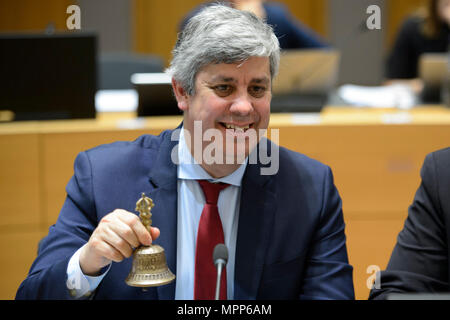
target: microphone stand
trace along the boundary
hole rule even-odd
[[[218,259],[217,266],[217,274],[216,287],[215,296],[215,300],[220,300],[220,293],[221,277],[223,266],[225,263],[226,262],[222,259]]]

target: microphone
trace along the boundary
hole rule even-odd
[[[215,292],[215,300],[219,300],[220,298],[220,294],[221,276],[223,267],[225,267],[227,263],[228,257],[228,252],[227,247],[223,244],[217,244],[214,249],[213,254],[213,262],[217,269],[216,291]]]

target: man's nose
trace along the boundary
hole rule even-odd
[[[249,114],[253,111],[253,106],[251,98],[246,94],[242,94],[234,100],[230,108],[230,112],[244,116],[245,116]]]

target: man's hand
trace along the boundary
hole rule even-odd
[[[91,236],[88,242],[82,249],[80,253],[80,267],[84,274],[91,276],[98,275],[101,269],[112,261],[119,262],[131,256],[134,249],[141,245],[150,245],[153,239],[159,238],[160,229],[152,227],[150,234],[146,229],[136,214],[121,209],[117,209],[103,217]]]

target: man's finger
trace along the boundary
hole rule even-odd
[[[151,236],[153,240],[157,239],[160,235],[160,231],[159,228],[155,227],[151,227],[150,234],[151,232]]]
[[[121,262],[125,257],[121,254],[119,250],[116,249],[106,241],[100,241],[100,243],[97,247],[96,249],[99,254],[106,259],[112,261],[117,262]]]
[[[127,242],[131,247],[135,248],[139,246],[140,244],[139,240],[133,229],[128,225],[119,219],[117,219],[117,223],[114,223],[116,224],[110,226],[111,230],[112,230]]]
[[[130,226],[136,235],[140,243],[144,245],[150,245],[152,242],[152,237],[151,235],[144,226],[137,215],[134,214],[127,211],[125,215],[123,211],[122,210],[122,214],[119,217],[120,220],[129,226]]]
[[[104,233],[103,236],[103,241],[110,245],[112,247],[117,251],[120,253],[121,257],[115,257],[121,260],[125,258],[126,257],[130,257],[132,253],[132,245],[130,244],[118,234],[113,230],[110,228],[106,228]],[[116,260],[112,259],[110,259],[116,262],[118,262]]]

